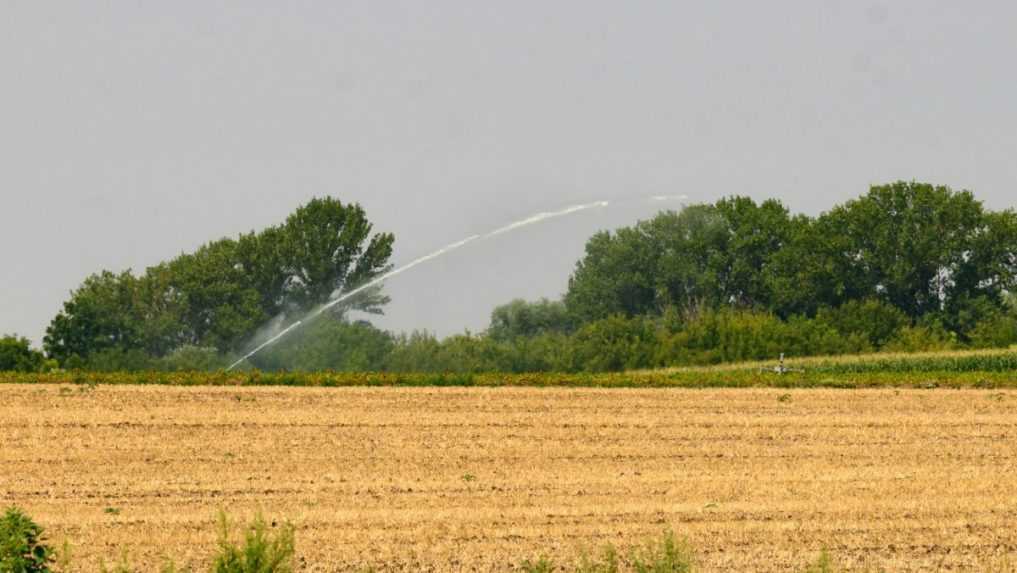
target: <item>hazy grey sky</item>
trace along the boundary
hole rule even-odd
[[[1017,204],[1017,3],[1001,1],[592,2],[184,2],[52,2],[7,0],[0,12],[0,245],[0,332],[17,332],[37,340],[68,294],[92,271],[144,268],[218,237],[275,224],[308,198],[326,194],[363,204],[377,228],[397,234],[395,262],[406,262],[445,244],[536,212],[599,199],[630,199],[628,203],[479,243],[399,277],[387,285],[394,301],[382,326],[447,332],[484,328],[491,307],[514,297],[558,296],[590,233],[651,216],[658,206],[640,199],[651,195],[684,193],[703,201],[730,194],[781,198],[795,210],[815,213],[865,191],[870,183],[916,178],[972,190],[995,209]]]

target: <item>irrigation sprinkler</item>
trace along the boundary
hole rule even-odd
[[[790,368],[785,365],[785,354],[781,352],[778,365],[773,367],[762,367],[759,369],[760,373],[774,373],[778,375],[782,375],[790,373],[804,373],[805,369],[800,369]]]

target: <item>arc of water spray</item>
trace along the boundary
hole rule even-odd
[[[484,235],[473,235],[415,260],[380,276],[375,279],[328,302],[258,346],[226,369],[230,371],[262,350],[278,341],[292,331],[361,292],[385,281],[416,266],[455,250],[473,241],[489,239],[511,231],[551,219],[590,209],[607,207],[610,203],[606,200],[567,207],[558,211],[542,212],[499,228]],[[676,199],[681,200],[688,199],[684,194],[679,196],[655,196],[650,199],[660,201]]]
[[[364,291],[416,266],[454,250],[480,238],[480,235],[473,235],[460,241],[446,246],[439,250],[424,256],[380,276],[373,280],[342,295],[313,311],[302,319],[292,324],[245,355],[226,369],[230,371],[265,348],[273,344],[306,322],[309,322],[323,313],[359,293]]]

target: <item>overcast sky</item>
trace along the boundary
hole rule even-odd
[[[93,271],[144,268],[215,238],[272,225],[313,196],[330,195],[365,206],[377,229],[396,233],[395,263],[404,263],[449,243],[538,212],[607,198],[616,204],[478,243],[400,276],[387,285],[394,299],[382,326],[447,333],[485,327],[491,307],[514,297],[559,296],[587,238],[597,230],[630,224],[660,209],[647,196],[685,193],[698,202],[733,194],[780,198],[796,211],[815,213],[864,192],[871,183],[914,178],[972,190],[994,209],[1017,205],[1017,3],[1002,1],[592,2],[381,2],[51,2],[6,0],[0,18],[0,228],[0,332],[16,332],[38,341],[67,294]]]

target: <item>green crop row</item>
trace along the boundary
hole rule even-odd
[[[123,373],[72,371],[57,371],[46,373],[0,372],[0,383],[32,383],[96,385],[263,386],[349,387],[356,386],[431,387],[453,386],[510,387],[672,387],[695,388],[731,387],[818,387],[841,388],[888,387],[978,387],[994,388],[1017,387],[1017,350],[1003,350],[913,354],[877,354],[861,356],[788,360],[784,374],[775,371],[776,363],[749,363],[697,368],[667,369],[613,373],[535,373],[531,374],[469,373],[303,372],[262,372],[258,371],[214,372],[166,372],[150,371]]]

